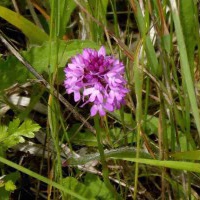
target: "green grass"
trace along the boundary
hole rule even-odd
[[[26,141],[32,141],[34,149],[27,143],[25,151],[20,145],[11,147],[16,150],[12,154],[6,149],[0,149],[0,166],[3,186],[0,191],[6,197],[19,198],[22,191],[15,190],[12,184],[19,188],[24,186],[16,184],[16,180],[23,180],[23,176],[17,177],[11,176],[13,169],[27,175],[33,190],[29,191],[34,198],[59,199],[156,199],[199,199],[200,168],[199,164],[200,126],[199,76],[200,72],[199,61],[200,52],[199,27],[199,3],[193,0],[180,0],[178,6],[174,0],[154,0],[146,2],[131,0],[122,1],[118,0],[90,0],[86,1],[74,0],[52,0],[51,3],[38,1],[26,7],[26,3],[20,7],[22,15],[15,12],[14,6],[7,8],[0,5],[0,17],[7,21],[4,26],[9,28],[11,24],[22,32],[27,39],[18,51],[39,74],[43,76],[49,85],[45,84],[25,68],[26,62],[20,62],[20,58],[10,47],[11,56],[6,49],[1,52],[6,60],[0,57],[0,72],[2,76],[2,81],[0,87],[0,131],[17,117],[23,122],[28,117],[41,126],[41,132],[31,139],[23,135]],[[107,113],[106,117],[93,119],[89,114],[90,106],[80,107],[81,103],[75,104],[72,94],[67,96],[63,86],[64,76],[63,70],[70,58],[80,52],[85,48],[99,49],[104,44],[108,54],[113,54],[125,64],[125,75],[130,92],[127,96],[125,105],[119,110],[112,113]],[[0,40],[7,40],[13,46],[19,46],[18,38],[7,32],[0,34]],[[11,100],[13,94],[30,98],[30,105],[21,100],[21,105]],[[5,183],[9,179],[12,183],[10,192]],[[42,104],[46,114],[41,112],[41,106],[36,111],[35,107]],[[35,18],[43,29],[34,24]],[[35,13],[26,9],[34,7]],[[6,147],[6,143],[2,139],[1,143]],[[20,157],[17,156],[21,149]],[[14,128],[11,134],[15,134]],[[12,18],[11,15],[19,16]]]

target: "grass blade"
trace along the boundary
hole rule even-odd
[[[76,198],[81,200],[85,200],[86,199],[81,196],[72,191],[67,189],[63,186],[53,181],[51,181],[51,180],[32,171],[17,164],[6,159],[2,157],[0,157],[0,162],[9,166],[30,176],[34,178],[54,187],[66,193],[71,195]]]
[[[41,44],[46,41],[48,40],[48,35],[44,32],[38,27],[28,20],[19,14],[4,7],[0,6],[0,17],[1,17],[10,23],[15,26],[23,32],[29,40],[31,44]]]
[[[182,29],[176,3],[176,1],[172,0],[170,0],[171,5],[172,9],[172,14],[174,22],[177,39],[180,53],[180,58],[182,69],[182,74],[184,78],[186,83],[186,87],[188,95],[190,102],[193,115],[195,120],[199,135],[200,137],[200,121],[199,112],[196,99],[194,88],[193,84],[192,77],[189,64],[187,52]]]
[[[173,161],[163,160],[165,161],[149,159],[135,158],[121,158],[121,160],[131,161],[132,162],[144,164],[151,165],[159,167],[163,167],[175,169],[180,170],[186,170],[188,171],[200,173],[200,165],[199,163],[187,162],[177,161]],[[114,159],[118,159],[119,158],[111,157]]]

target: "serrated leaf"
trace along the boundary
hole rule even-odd
[[[8,127],[6,126],[0,126],[0,144],[1,142],[2,141],[8,136],[8,132],[7,131]]]
[[[72,191],[73,191],[82,196],[85,198],[93,200],[96,199],[93,197],[95,197],[91,190],[85,185],[77,181],[78,180],[72,177],[66,177],[68,178],[63,179],[63,184],[66,188],[71,190]],[[71,200],[75,198],[70,197],[72,196],[66,195],[66,199],[71,199]]]
[[[14,182],[10,180],[6,182],[5,185],[5,190],[8,191],[14,191],[16,188],[15,184],[13,183]]]
[[[23,137],[19,136],[19,142],[17,143],[24,143],[25,141]]]
[[[30,120],[29,119],[25,121],[24,121],[22,125],[18,128],[17,133],[21,133],[19,134],[27,137],[32,138],[34,137],[34,132],[38,131],[40,128],[40,126],[38,124],[34,123]]]
[[[19,143],[23,143],[25,141],[24,137],[33,138],[34,136],[34,132],[38,131],[40,128],[40,126],[38,124],[34,123],[30,120],[25,120],[20,126],[20,121],[18,118],[9,123],[9,125],[7,129],[4,127],[0,126],[0,130],[4,130],[0,135],[0,144],[5,148],[3,149],[9,148]]]
[[[20,120],[18,119],[19,118],[15,119],[9,123],[8,129],[8,133],[11,134],[15,132],[18,128],[20,124]]]
[[[115,198],[115,196],[111,193],[110,193],[109,189],[108,189],[103,181],[101,181],[99,177],[93,174],[89,174],[89,172],[85,177],[85,178],[84,182],[87,187],[88,185],[88,187],[91,191],[93,195],[94,195],[96,199],[107,200],[114,200]]]
[[[19,178],[20,177],[20,173],[18,172],[14,172],[12,173],[11,173],[7,175],[3,178],[3,184],[4,182],[3,186],[5,186],[6,185],[6,189],[5,187],[0,187],[0,200],[9,200],[10,194],[12,191],[16,189],[15,185],[14,184]],[[6,184],[7,183],[7,185]]]

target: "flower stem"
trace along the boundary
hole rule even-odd
[[[115,199],[118,199],[119,197],[119,196],[115,189],[114,188],[111,184],[109,178],[109,173],[105,157],[102,141],[101,136],[101,134],[99,122],[99,117],[97,114],[94,118],[94,120],[96,132],[97,141],[98,145],[98,149],[100,154],[100,158],[102,165],[103,178],[105,183],[105,184],[112,194],[116,194],[114,195],[118,198]]]

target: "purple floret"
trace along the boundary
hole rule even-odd
[[[124,66],[122,62],[112,56],[106,56],[106,52],[104,47],[101,47],[98,51],[91,49],[84,49],[82,54],[79,54],[72,58],[71,61],[64,70],[66,78],[64,82],[64,85],[68,94],[74,93],[74,99],[76,102],[82,99],[84,103],[82,106],[88,103],[92,103],[93,104],[90,111],[92,117],[98,113],[101,117],[105,115],[107,110],[111,112],[115,110],[115,109],[119,109],[122,104],[124,104],[124,99],[129,90],[125,88],[126,82],[124,78]]]

